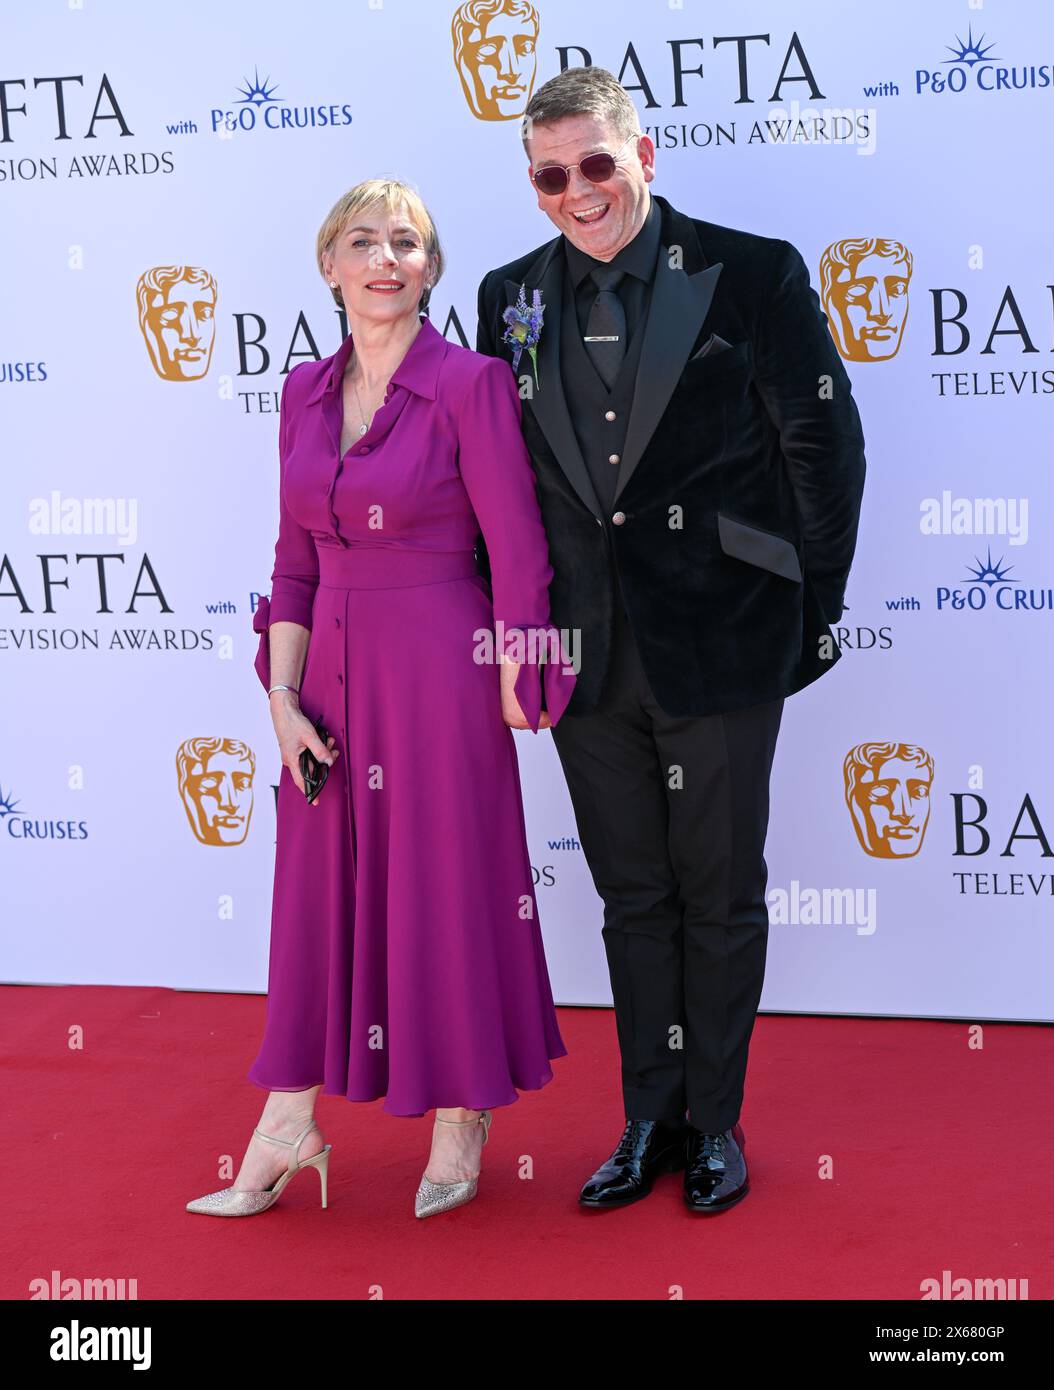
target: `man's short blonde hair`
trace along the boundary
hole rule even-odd
[[[349,223],[368,210],[383,209],[390,217],[405,211],[408,221],[420,232],[425,248],[435,265],[432,288],[425,286],[417,310],[422,313],[427,309],[431,290],[441,277],[445,266],[445,259],[435,224],[425,204],[415,189],[399,180],[375,178],[363,181],[346,192],[332,207],[319,230],[316,245],[316,258],[320,274],[325,278],[323,255],[332,250],[334,243]],[[345,307],[339,286],[330,291],[339,307]]]

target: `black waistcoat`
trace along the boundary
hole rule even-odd
[[[605,526],[609,528],[619,467],[609,461],[611,455],[622,456],[651,296],[649,285],[645,303],[613,387],[608,390],[593,364],[580,333],[570,276],[565,273],[563,309],[561,316],[561,375],[573,428],[603,511]],[[606,419],[608,412],[614,412],[615,420]]]

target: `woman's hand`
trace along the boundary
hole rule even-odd
[[[503,656],[501,664],[501,690],[502,712],[505,724],[513,728],[526,729],[530,726],[515,695],[515,686],[521,665]],[[551,727],[551,721],[546,711],[542,709],[539,722],[539,729]]]
[[[323,744],[313,726],[300,709],[297,696],[292,692],[280,691],[270,697],[272,718],[279,745],[283,765],[288,768],[300,793],[306,795],[305,788],[299,765],[300,754],[306,747],[319,762],[324,762],[331,766],[339,756],[334,737],[330,735],[327,745]],[[313,806],[319,804],[317,795],[309,804]]]

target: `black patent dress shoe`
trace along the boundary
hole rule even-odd
[[[744,1198],[749,1191],[748,1171],[744,1155],[745,1136],[738,1122],[731,1129],[717,1134],[706,1134],[690,1128],[688,1132],[686,1164],[684,1182],[684,1199],[690,1210],[700,1213],[714,1213],[724,1211]]]
[[[688,1129],[682,1120],[627,1120],[625,1129],[612,1155],[583,1186],[579,1199],[580,1204],[590,1209],[607,1209],[627,1205],[648,1195],[657,1176],[662,1173],[683,1170]]]

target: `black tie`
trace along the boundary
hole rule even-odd
[[[624,277],[625,271],[595,268],[590,273],[599,289],[589,314],[585,342],[586,348],[595,367],[607,388],[611,389],[619,373],[625,355],[626,324],[625,309],[616,287]]]

